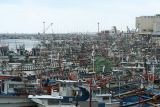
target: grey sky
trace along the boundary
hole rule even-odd
[[[126,30],[126,26],[129,26],[131,28],[135,28],[135,17],[143,15],[152,15],[160,13],[160,0],[0,0],[0,33],[7,33],[5,32],[12,33],[16,32],[21,33],[33,33],[42,32],[43,30],[43,21],[47,22],[46,23],[46,26],[53,22],[53,30],[55,33],[68,32],[96,32],[97,30],[97,22],[100,22],[100,30],[109,29],[113,26],[117,26],[118,29],[122,30]],[[50,33],[52,29],[48,29],[47,33]]]

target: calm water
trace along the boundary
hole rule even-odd
[[[18,45],[23,45],[24,44],[25,45],[25,49],[30,51],[33,47],[34,47],[39,43],[41,43],[37,40],[33,39],[4,39],[0,41],[3,45],[4,43],[9,45],[9,49],[15,51],[16,51],[16,47],[20,46]]]

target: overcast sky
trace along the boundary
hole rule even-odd
[[[14,32],[21,33],[32,33],[43,32],[43,21],[45,21],[47,26],[51,23],[53,23],[53,31],[56,33],[60,33],[65,32],[63,33],[72,32],[96,32],[97,30],[97,22],[101,23],[100,24],[100,30],[109,29],[113,28],[111,27],[116,25],[118,29],[122,30],[126,30],[126,26],[129,26],[130,29],[135,28],[135,18],[139,16],[146,15],[154,15],[160,13],[160,0],[0,0],[0,33],[16,33]],[[52,28],[48,29],[47,33],[51,33],[51,29]]]

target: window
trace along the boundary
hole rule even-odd
[[[146,30],[147,29],[143,29],[144,33]]]
[[[10,84],[9,87],[10,88],[14,88],[14,84]]]
[[[149,29],[149,32],[153,32],[153,30],[151,29]]]
[[[61,87],[66,87],[66,84],[65,83],[61,83]]]

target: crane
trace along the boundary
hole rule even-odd
[[[46,28],[45,26],[45,22],[43,22],[43,28],[44,26],[43,31],[44,35],[48,30],[50,27],[52,31],[53,34],[53,28],[52,27],[53,23],[50,23]]]

